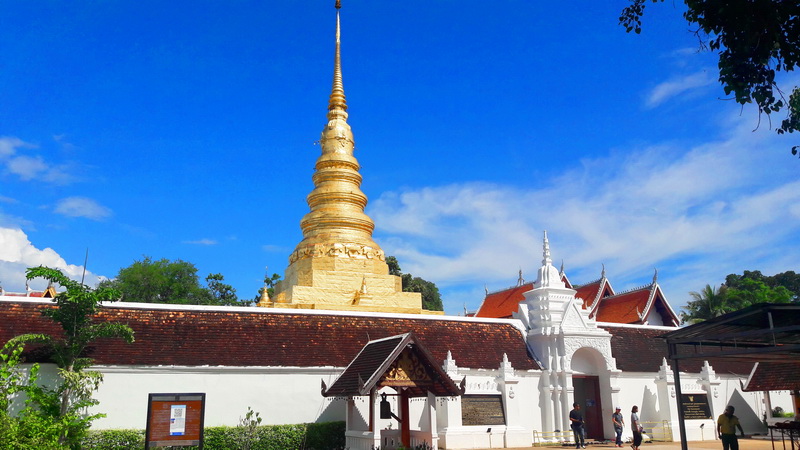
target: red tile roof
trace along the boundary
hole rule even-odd
[[[659,314],[665,326],[679,325],[680,321],[664,297],[659,285],[655,283],[650,285],[613,296],[602,298],[597,306],[595,317],[598,322],[630,324],[644,324],[651,321],[652,314]]]
[[[524,293],[533,289],[533,282],[529,282],[524,284],[501,291],[488,294],[479,308],[475,315],[476,317],[499,318],[508,318],[512,317],[512,313],[517,311],[519,302],[524,300]]]
[[[128,303],[103,308],[97,316],[96,321],[111,320],[129,324],[135,332],[136,343],[127,344],[117,339],[101,339],[91,350],[89,356],[102,365],[261,366],[346,367],[369,340],[413,332],[438,362],[444,361],[449,349],[458,366],[481,369],[498,369],[504,352],[516,370],[540,369],[528,352],[521,331],[511,322],[432,316],[310,312],[256,308],[226,308],[166,306]],[[43,332],[53,334],[60,329],[39,313],[50,305],[46,302],[3,300],[0,305],[0,345],[18,334]]]
[[[761,391],[784,390],[800,390],[800,362],[795,361],[784,363],[762,362],[757,364],[745,385],[744,391]]]
[[[534,288],[534,282],[529,282],[496,292],[490,293],[486,296],[475,315],[476,317],[495,318],[511,318],[513,313],[518,311],[518,305],[520,301],[524,300],[524,293]],[[566,287],[572,288],[571,284],[563,272],[561,275],[561,281],[565,283]]]
[[[649,287],[631,291],[615,296],[602,299],[597,311],[596,318],[597,322],[603,322],[629,324],[638,324],[642,323],[639,314],[645,311],[651,293]]]
[[[612,334],[611,343],[612,354],[616,361],[617,369],[628,372],[658,372],[664,359],[668,354],[666,343],[660,336],[675,330],[674,328],[643,326],[600,326]],[[717,373],[731,373],[746,377],[751,371],[754,363],[726,360],[718,358],[706,358]],[[681,372],[697,373],[702,369],[703,359],[687,359],[681,361],[680,368]]]

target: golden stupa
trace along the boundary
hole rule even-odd
[[[384,253],[372,237],[374,222],[363,212],[368,200],[360,188],[362,177],[359,172],[360,165],[354,155],[353,133],[347,122],[348,117],[341,71],[339,1],[336,1],[336,39],[333,82],[327,113],[328,122],[323,130],[320,141],[321,155],[317,161],[312,179],[315,187],[306,198],[311,211],[300,220],[303,238],[290,256],[284,279],[276,284],[273,298],[263,297],[259,305],[269,307],[414,313],[429,313],[422,308],[421,294],[402,291],[401,277],[389,275]]]

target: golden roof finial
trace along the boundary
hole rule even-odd
[[[341,5],[339,0],[337,0],[336,5],[337,12],[336,35],[336,42],[334,68],[333,83],[332,90],[329,101],[329,107],[328,120],[340,117],[343,119],[347,119],[347,108],[343,86],[341,66],[340,37],[340,24],[339,9]]]

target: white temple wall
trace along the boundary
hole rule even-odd
[[[280,424],[345,420],[346,400],[342,398],[323,398],[320,393],[320,379],[331,385],[342,368],[239,367],[95,367],[104,373],[104,381],[95,396],[101,403],[92,412],[103,412],[108,416],[93,423],[96,429],[123,428],[145,428],[148,393],[206,392],[206,426],[235,426],[249,407],[260,413],[264,424]],[[507,426],[462,425],[460,398],[435,398],[435,421],[440,446],[448,448],[479,448],[517,446],[524,439],[529,446],[533,431],[547,431],[547,412],[540,407],[544,393],[540,394],[543,371],[520,371],[504,378],[514,382],[504,384],[501,371],[458,368],[458,380],[467,376],[466,394],[507,395],[513,390],[515,398],[505,398],[503,402],[516,402],[516,412],[507,416]],[[640,406],[640,417],[648,429],[665,420],[672,426],[673,439],[678,440],[677,402],[670,385],[660,388],[656,380],[659,374],[623,372],[617,375],[618,393],[603,385],[608,378],[600,374],[601,390],[609,389],[611,400],[603,394],[603,421],[610,426],[610,410],[620,405],[626,423],[623,436],[630,439],[630,410],[634,404]],[[715,420],[727,404],[733,405],[746,433],[765,433],[762,419],[769,406],[763,392],[742,392],[740,388],[741,375],[716,374],[709,395],[712,412],[712,419],[686,421],[688,440],[714,440]],[[431,431],[426,399],[411,399],[410,405],[412,430]],[[361,429],[367,430],[369,418],[369,397],[355,397],[350,420]],[[702,389],[703,374],[681,374],[681,385],[691,390]],[[790,410],[792,398],[787,391],[770,393],[771,405],[785,405]],[[378,429],[398,429],[398,423],[392,419],[378,419]],[[54,374],[54,364],[42,364],[42,379],[50,379]],[[391,395],[392,411],[399,414],[396,398]],[[606,429],[606,438],[614,436]]]
[[[91,411],[104,413],[108,416],[94,422],[93,429],[131,428],[145,428],[146,421],[148,393],[206,393],[205,426],[235,426],[240,418],[246,414],[248,407],[260,414],[264,424],[286,424],[345,420],[346,403],[343,398],[323,398],[320,393],[320,380],[324,379],[329,386],[343,369],[338,368],[246,367],[94,367],[104,374],[104,380],[94,397],[101,403]]]

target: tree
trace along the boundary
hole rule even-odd
[[[746,278],[739,282],[735,288],[731,287],[727,289],[726,294],[729,303],[735,306],[737,310],[761,303],[789,303],[794,295],[789,290],[782,286],[771,287],[766,285],[763,281]]]
[[[201,285],[195,265],[189,262],[178,259],[174,261],[166,259],[155,260],[145,255],[141,261],[135,261],[130,266],[120,269],[117,275],[114,279],[101,282],[100,286],[113,288],[121,292],[124,300],[132,302],[153,303],[188,304],[230,306],[247,306],[251,302],[240,302],[236,295],[236,291],[231,285],[224,283],[224,276],[220,274],[210,274],[205,278],[206,286]]]
[[[800,63],[800,25],[797,20],[800,15],[800,5],[797,1],[775,0],[683,0],[688,9],[683,16],[691,26],[696,27],[695,33],[700,40],[700,48],[718,52],[719,80],[726,94],[731,95],[740,104],[756,103],[759,113],[759,122],[763,114],[770,120],[772,114],[785,109],[786,117],[775,130],[780,134],[789,133],[800,130],[800,88],[795,86],[788,98],[775,81],[777,71],[793,71]],[[630,0],[631,4],[624,8],[619,19],[628,32],[641,33],[641,20],[647,0]],[[792,155],[797,155],[799,146],[793,146]],[[650,0],[655,3],[665,0]]]
[[[431,311],[443,311],[443,306],[440,294],[438,288],[434,283],[410,274],[404,274],[401,270],[398,260],[393,256],[386,256],[386,262],[389,267],[389,274],[402,277],[402,290],[405,292],[417,292],[422,294],[422,305],[424,309]]]
[[[726,278],[725,284],[730,288],[737,289],[753,290],[757,289],[751,284],[745,286],[746,281],[759,281],[771,288],[775,289],[782,287],[788,290],[792,301],[797,301],[800,297],[800,274],[797,274],[793,271],[787,271],[771,276],[765,276],[759,270],[751,271],[745,270],[742,275],[734,274],[729,274]]]
[[[25,427],[38,424],[44,429],[57,430],[59,445],[80,448],[80,439],[94,419],[105,416],[101,414],[87,416],[84,409],[98,404],[91,394],[98,389],[103,377],[101,372],[86,370],[93,362],[85,353],[90,344],[101,338],[120,338],[129,343],[134,341],[134,332],[128,325],[114,322],[95,322],[93,318],[101,306],[102,302],[119,300],[120,293],[114,289],[101,286],[94,290],[65,276],[60,270],[40,266],[27,269],[26,279],[43,278],[66,289],[54,298],[55,307],[43,309],[42,314],[60,326],[63,333],[58,336],[39,334],[23,335],[11,340],[3,347],[0,374],[2,391],[0,406],[7,408],[0,412],[6,424],[13,423],[8,412],[8,394],[23,391],[27,396],[26,407],[18,418],[18,423],[26,423]],[[56,386],[50,387],[37,383],[38,365],[31,370],[31,376],[26,382],[20,379],[16,370],[23,347],[27,343],[41,344],[48,351],[58,368],[59,381]]]
[[[200,304],[208,304],[210,299],[207,291],[200,285],[196,267],[191,263],[179,259],[174,261],[163,259],[155,261],[146,255],[141,261],[136,261],[128,267],[122,268],[114,279],[102,282],[101,286],[114,288],[122,293],[122,297],[125,301],[149,303]]]
[[[707,284],[701,292],[697,292],[693,291],[689,293],[693,300],[689,301],[684,308],[686,310],[681,315],[682,322],[695,323],[714,318],[738,309],[728,304],[726,296],[726,287],[723,285],[718,288],[715,286],[713,287]]]
[[[423,279],[419,277],[414,277],[410,274],[403,274],[402,277],[403,291],[408,292],[419,292],[422,296],[422,306],[425,310],[434,311],[443,311],[443,305],[438,288],[434,283]]]
[[[398,276],[402,276],[402,272],[398,261],[396,257],[392,256],[386,256],[385,261],[388,266],[390,275]]]
[[[240,303],[236,294],[236,290],[231,285],[223,283],[224,279],[222,274],[216,273],[218,274],[209,274],[206,278],[206,282],[209,295],[212,301],[211,303],[216,305],[233,306],[238,306]]]

